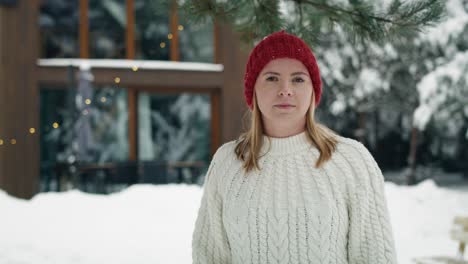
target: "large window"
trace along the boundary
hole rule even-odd
[[[171,43],[178,35],[178,52],[180,56],[180,61],[201,62],[214,63],[214,44],[213,23],[208,19],[202,24],[196,25],[192,24],[182,9],[177,10],[177,24],[170,25],[171,16],[170,1],[164,0],[133,0],[135,24],[127,26],[127,11],[126,0],[88,0],[88,5],[86,11],[88,18],[88,24],[80,22],[80,0],[47,0],[41,2],[40,16],[41,42],[41,58],[80,58],[80,49],[89,50],[89,58],[123,59],[127,57],[127,42],[126,35],[128,26],[134,29],[133,41],[135,52],[135,59],[150,60],[170,60]],[[88,32],[88,44],[84,47],[80,47],[79,30]],[[87,24],[90,28],[85,28]]]
[[[109,87],[93,87],[90,91],[90,96],[76,96],[76,89],[49,89],[43,86],[40,93],[40,124],[41,166],[41,179],[46,180],[56,176],[56,168],[62,164],[89,163],[101,163],[128,160],[127,93],[125,89]]]

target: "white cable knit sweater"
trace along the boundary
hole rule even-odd
[[[284,138],[271,138],[271,149],[267,152],[269,145],[265,135],[261,153],[268,153],[259,159],[261,172],[252,171],[247,174],[243,172],[241,161],[237,160],[234,151],[235,141],[227,142],[219,148],[213,158],[206,175],[202,198],[192,238],[192,256],[194,264],[209,264],[326,263],[374,264],[387,263],[397,263],[393,237],[384,191],[384,178],[376,162],[366,147],[356,140],[339,136],[337,150],[320,170],[313,167],[320,153],[307,139],[306,131],[296,135]]]

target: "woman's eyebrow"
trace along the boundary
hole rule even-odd
[[[277,75],[281,75],[279,73],[275,72],[268,71],[270,72],[266,72],[262,75],[270,74]]]
[[[307,73],[303,72],[295,72],[291,74],[291,76],[298,75],[304,75],[309,76]]]
[[[292,76],[299,75],[303,75],[310,76],[307,73],[303,72],[295,72],[290,75]],[[277,72],[267,71],[269,72],[265,72],[263,75],[269,74],[278,75],[279,77],[280,73]]]

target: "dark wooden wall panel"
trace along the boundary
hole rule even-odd
[[[234,32],[230,26],[223,24],[216,25],[215,33],[217,46],[216,53],[217,62],[224,65],[224,69],[223,80],[224,80],[221,98],[222,112],[221,117],[222,143],[238,138],[241,132],[242,126],[242,118],[247,108],[243,95],[243,78],[245,69],[245,65],[248,57],[248,50],[241,50],[241,41],[238,33]]]
[[[38,40],[38,1],[19,1],[16,7],[0,7],[0,90],[1,103],[0,108],[0,138],[4,139],[4,143],[0,148],[0,188],[18,197],[25,198],[30,198],[38,191],[39,167],[39,141],[38,137],[39,115],[39,99],[37,87],[37,79],[36,62],[38,54],[37,44]],[[36,129],[34,135],[29,132],[30,128]],[[16,140],[16,144],[11,143],[12,139]]]

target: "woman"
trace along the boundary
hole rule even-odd
[[[321,83],[318,66],[312,52],[303,40],[283,30],[269,35],[256,45],[249,56],[244,81],[244,92],[247,103],[252,112],[251,128],[236,140],[224,144],[215,153],[206,175],[203,194],[193,234],[192,247],[193,264],[297,263],[340,263],[363,264],[396,263],[393,235],[384,192],[384,179],[380,169],[369,151],[358,141],[340,136],[314,121],[314,111],[320,100],[321,92]]]

